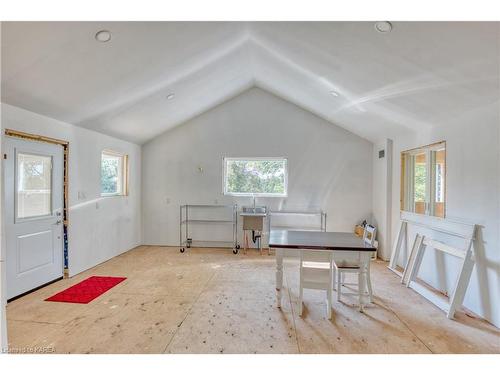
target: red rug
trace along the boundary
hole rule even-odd
[[[83,281],[68,288],[46,299],[45,301],[76,303],[86,304],[120,283],[126,279],[125,277],[113,277],[91,276]]]

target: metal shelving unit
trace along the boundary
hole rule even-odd
[[[208,247],[217,247],[231,244],[233,249],[233,253],[237,254],[240,248],[237,237],[237,230],[238,218],[237,205],[187,205],[180,205],[180,252],[184,253],[186,248],[192,247],[193,243],[199,243],[204,244],[208,243],[214,245]],[[190,227],[196,225],[232,225],[232,239],[224,240],[202,239],[199,238],[195,239],[191,236]],[[203,212],[201,219],[199,214],[193,215],[194,210]],[[224,218],[220,217],[221,212]]]

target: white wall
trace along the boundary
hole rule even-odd
[[[143,146],[143,236],[145,244],[179,245],[179,204],[191,204],[236,203],[246,205],[251,203],[251,198],[236,198],[222,195],[222,160],[223,156],[234,157],[281,156],[288,158],[289,172],[289,195],[286,199],[278,198],[260,198],[256,203],[266,205],[273,209],[324,209],[328,215],[328,230],[352,231],[355,224],[371,215],[372,205],[372,193],[371,172],[373,147],[371,143],[261,89],[253,88],[237,97],[158,137]],[[203,174],[198,171],[199,165],[203,168]]]
[[[392,206],[392,179],[393,157],[393,142],[389,138],[374,145],[373,156],[373,215],[372,224],[377,227],[378,253],[378,257],[385,260],[390,259],[391,250]],[[379,151],[383,150],[385,154],[383,158],[379,158]]]
[[[500,144],[498,103],[467,113],[464,117],[444,119],[429,132],[417,134],[413,137],[394,139],[393,198],[392,242],[399,228],[400,152],[411,148],[445,140],[447,149],[446,213],[447,217],[469,221],[481,225],[482,245],[476,252],[476,264],[464,302],[464,306],[500,327],[500,158],[499,154]],[[431,248],[424,258],[419,276],[425,281],[437,289],[448,291],[454,284],[459,266],[458,262],[451,257],[438,257]],[[436,238],[440,236],[436,233],[426,233]],[[439,237],[445,242],[453,239]],[[416,229],[412,229],[411,239]]]
[[[5,235],[3,215],[0,214],[0,349],[4,354],[8,347],[7,332],[6,309],[6,281],[5,254]],[[0,177],[0,213],[2,212],[4,205],[3,190],[2,177]],[[0,176],[3,176],[3,163],[0,163]],[[0,155],[2,155],[3,145],[0,141]]]
[[[2,135],[4,129],[11,129],[69,141],[69,271],[71,276],[83,271],[141,244],[141,150],[140,146],[39,115],[29,111],[2,103]],[[129,155],[130,169],[130,181],[129,196],[100,198],[100,159],[102,149],[110,149]]]

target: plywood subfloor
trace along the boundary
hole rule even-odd
[[[385,262],[373,262],[372,276],[375,300],[362,314],[357,311],[355,297],[345,296],[341,303],[335,301],[332,321],[325,319],[324,292],[306,290],[304,316],[297,316],[298,264],[292,260],[285,261],[285,295],[282,309],[275,308],[275,257],[251,252],[234,256],[228,249],[191,249],[182,255],[176,248],[141,246],[70,279],[62,280],[9,303],[7,309],[9,344],[13,352],[34,351],[64,353],[500,353],[500,330],[482,320],[458,312],[455,321],[448,320],[441,311],[414,292],[402,286],[396,276],[388,270]],[[124,276],[128,279],[87,305],[47,302],[43,299],[92,275]]]

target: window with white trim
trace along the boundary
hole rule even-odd
[[[128,181],[127,175],[128,169],[128,156],[112,151],[102,151],[101,162],[101,195],[106,196],[127,195],[128,191],[127,183]]]
[[[402,166],[401,185],[401,210],[432,216],[445,217],[446,178],[446,145],[444,141],[438,143],[402,152],[401,155]]]
[[[283,158],[223,158],[223,191],[225,195],[248,196],[275,197],[287,197],[288,172],[287,167],[287,159]]]

